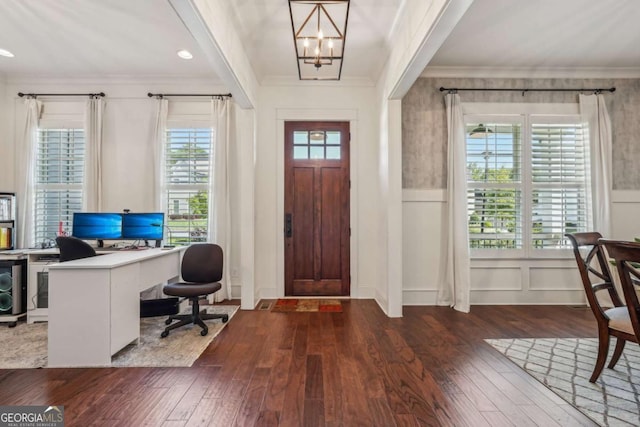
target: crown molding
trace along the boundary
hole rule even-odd
[[[259,85],[263,86],[314,87],[320,86],[343,87],[375,87],[375,82],[369,78],[365,77],[359,78],[354,78],[344,77],[339,80],[299,80],[298,75],[290,75],[288,76],[267,76],[262,79]]]
[[[640,67],[523,67],[459,67],[427,66],[420,77],[470,78],[640,78]]]
[[[202,85],[220,87],[225,86],[221,80],[214,76],[174,75],[119,75],[87,76],[85,75],[60,77],[60,75],[34,75],[6,76],[5,80],[7,84],[16,85],[18,84],[23,85],[27,84],[38,85],[82,85],[103,84],[126,85],[138,85],[143,84],[150,85]]]

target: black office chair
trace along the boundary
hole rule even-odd
[[[189,246],[184,254],[181,266],[181,274],[184,282],[173,283],[165,285],[163,289],[165,295],[181,297],[190,300],[192,305],[192,313],[172,315],[165,322],[168,326],[161,334],[162,339],[168,335],[170,330],[192,323],[198,325],[202,328],[201,335],[205,336],[209,332],[204,320],[220,318],[224,324],[229,318],[227,314],[211,314],[199,309],[199,299],[204,298],[208,295],[216,292],[221,289],[220,281],[222,277],[223,267],[223,253],[221,247],[215,244],[202,243]],[[171,325],[174,320],[180,321]]]
[[[85,258],[96,256],[94,248],[84,241],[74,237],[66,236],[56,237],[56,243],[59,249],[60,255],[60,262],[68,261]]]

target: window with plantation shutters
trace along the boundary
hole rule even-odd
[[[210,165],[213,135],[212,128],[188,128],[171,128],[167,130],[164,168],[165,172],[167,226],[169,227],[171,244],[184,244],[207,241],[208,235],[208,202],[210,195]]]
[[[564,233],[590,230],[589,157],[587,134],[578,115],[552,115],[530,114],[525,111],[521,114],[466,116],[468,228],[471,249],[476,255],[541,256],[551,250],[571,248]]]
[[[470,248],[497,248],[512,249],[521,248],[523,239],[522,226],[522,194],[523,190],[520,160],[522,156],[522,123],[504,123],[472,124],[467,125],[467,195],[469,214]]]
[[[534,248],[568,247],[563,234],[570,232],[587,231],[588,226],[589,208],[587,187],[588,171],[588,154],[581,124],[556,122],[551,121],[547,123],[531,123],[531,173],[532,177],[531,232],[531,241]]]
[[[60,225],[65,230],[71,230],[73,212],[82,210],[82,190],[84,167],[85,142],[83,129],[39,129],[35,165],[35,202],[34,209],[35,227],[34,231],[35,242],[39,243],[56,238]]]

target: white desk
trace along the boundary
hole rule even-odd
[[[158,284],[179,277],[181,256],[186,246],[167,250],[157,248],[138,251],[124,251],[56,264],[49,266],[48,367],[110,366],[112,355],[139,338],[139,295],[141,291]]]

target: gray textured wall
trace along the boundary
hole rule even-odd
[[[616,92],[604,94],[612,123],[613,141],[613,190],[640,190],[640,79],[505,79],[419,78],[402,101],[402,156],[403,168],[402,173],[403,189],[446,189],[446,161],[447,147],[446,118],[444,110],[444,93],[439,91],[439,87],[508,88],[602,88],[616,87]],[[460,92],[461,102],[488,102],[577,103],[577,92],[533,92],[523,95],[518,92],[474,92]]]

